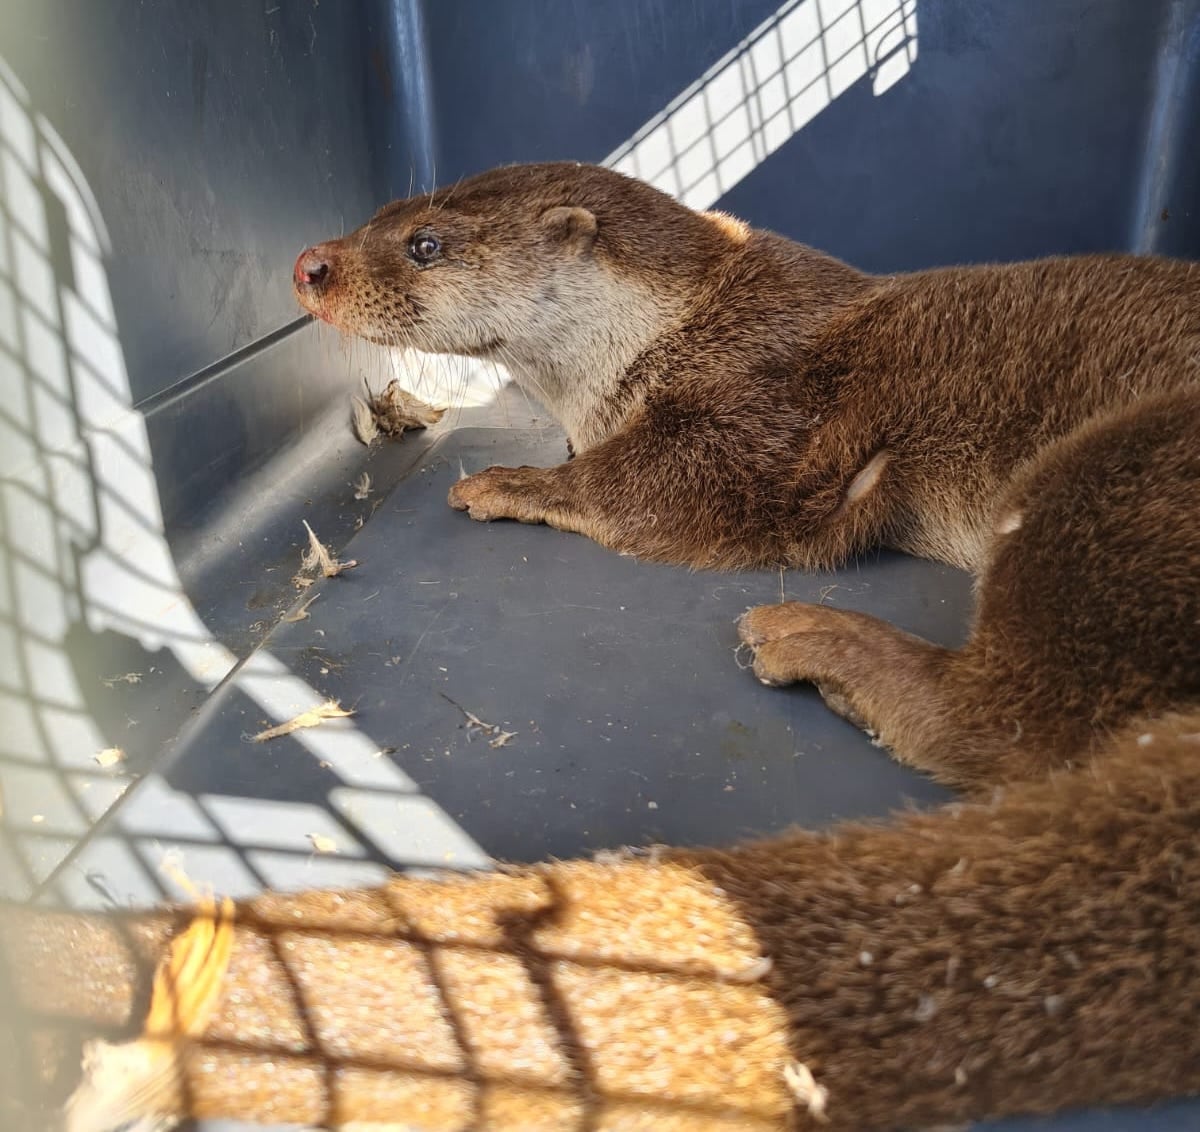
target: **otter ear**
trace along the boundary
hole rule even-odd
[[[550,236],[580,253],[590,250],[597,232],[597,222],[593,213],[581,207],[558,206],[547,209],[541,216],[542,226]]]

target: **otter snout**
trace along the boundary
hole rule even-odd
[[[306,249],[298,256],[293,269],[293,288],[296,299],[307,312],[319,318],[328,319],[327,307],[330,295],[330,288],[335,276],[334,266],[335,258],[333,250],[329,244],[318,244]]]
[[[332,271],[332,258],[329,248],[325,245],[316,245],[305,250],[298,257],[294,266],[293,277],[295,287],[301,291],[322,286],[328,282]]]

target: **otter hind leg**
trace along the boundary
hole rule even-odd
[[[767,683],[812,682],[835,711],[873,732],[899,759],[944,781],[970,787],[1035,776],[1089,757],[1112,733],[1134,717],[1158,715],[1200,701],[1200,586],[1200,455],[1200,396],[1186,391],[1161,396],[1090,421],[1047,448],[1017,476],[996,511],[988,558],[979,581],[977,610],[971,638],[960,651],[944,650],[864,614],[795,603],[753,609],[741,619],[741,638],[755,650],[754,673]]]
[[[753,670],[759,680],[773,686],[805,681],[815,685],[829,708],[891,750],[897,759],[954,785],[973,785],[974,774],[962,764],[961,752],[975,748],[976,738],[962,709],[962,697],[955,669],[955,653],[904,632],[871,615],[793,602],[750,609],[739,621],[739,635],[754,652]]]

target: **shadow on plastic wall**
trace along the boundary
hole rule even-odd
[[[697,209],[708,209],[855,83],[869,77],[874,95],[882,95],[906,75],[917,59],[917,17],[915,0],[791,0],[745,38],[605,160],[613,168],[646,181]]]
[[[3,801],[0,849],[0,894],[18,898],[45,895],[78,906],[146,904],[183,895],[171,889],[158,868],[167,845],[181,850],[185,869],[233,896],[270,887],[366,882],[383,876],[383,857],[395,863],[484,865],[484,854],[356,727],[345,720],[282,739],[292,757],[319,761],[342,781],[329,795],[327,808],[178,793],[151,769],[179,719],[227,680],[271,722],[283,722],[324,699],[265,648],[242,664],[208,632],[181,587],[168,547],[144,419],[133,408],[105,267],[109,241],[98,205],[66,147],[8,67],[0,63],[0,506],[3,553],[0,557],[0,776]],[[73,862],[95,823],[120,801],[117,820],[88,842],[88,872]],[[364,818],[389,799],[389,833],[375,846]],[[336,846],[337,857],[314,858],[314,844]],[[405,843],[397,843],[394,823],[409,830]],[[129,716],[135,684],[140,717]],[[179,697],[164,704],[154,685]]]

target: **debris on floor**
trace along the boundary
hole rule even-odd
[[[446,694],[439,691],[439,695],[464,715],[467,722],[467,730],[468,738],[472,738],[476,735],[490,736],[488,744],[493,750],[506,746],[518,733],[503,730],[499,725],[487,723]]]
[[[360,501],[367,499],[371,492],[372,484],[370,475],[365,471],[357,477],[353,486],[354,499]]]
[[[356,396],[351,396],[353,431],[360,442],[368,447],[378,438],[379,430],[369,405],[362,399]]]
[[[397,379],[391,379],[381,394],[375,394],[366,386],[367,399],[353,398],[354,427],[360,441],[368,445],[378,434],[399,438],[406,429],[424,429],[436,424],[446,411],[429,406],[402,388]]]
[[[330,854],[338,852],[338,847],[336,841],[331,837],[325,835],[314,833],[309,833],[308,837],[313,847],[314,852],[320,854]]]
[[[111,747],[99,751],[94,757],[94,761],[103,768],[108,768],[116,765],[125,760],[126,756],[124,751],[118,747]]]
[[[306,601],[298,608],[286,614],[282,619],[284,623],[296,623],[304,620],[310,617],[308,610],[311,605],[319,598],[320,593],[314,595]]]
[[[279,725],[264,730],[252,736],[253,742],[265,742],[304,729],[318,726],[326,720],[351,717],[355,714],[353,709],[343,709],[336,700],[328,700],[322,704],[310,709]]]
[[[123,683],[131,685],[139,684],[143,678],[143,674],[139,672],[128,672],[123,674],[106,678],[101,678],[101,682],[108,688],[113,688],[119,683]]]
[[[324,577],[334,577],[346,570],[357,566],[357,560],[339,561],[318,538],[307,521],[303,519],[303,524],[307,532],[309,540],[309,547],[304,553],[302,559],[302,571],[320,570]]]

